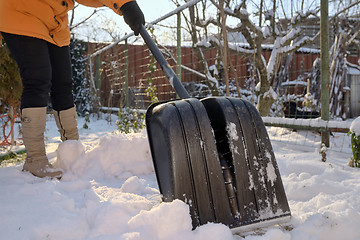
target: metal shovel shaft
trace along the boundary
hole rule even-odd
[[[140,30],[140,34],[157,61],[162,69],[165,75],[169,81],[171,85],[175,90],[175,91],[179,96],[181,99],[190,98],[190,96],[183,86],[170,66],[150,36],[143,25],[142,25]]]

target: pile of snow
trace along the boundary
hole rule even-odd
[[[116,126],[103,120],[91,121],[89,129],[80,129],[81,141],[72,141],[60,143],[54,120],[49,118],[46,135],[48,157],[56,166],[64,169],[65,173],[61,180],[40,179],[21,171],[22,163],[3,163],[0,168],[0,211],[1,239],[12,240],[24,239],[35,240],[45,239],[58,240],[165,240],[223,240],[244,239],[248,240],[261,239],[288,240],[327,239],[360,239],[358,228],[360,224],[360,170],[346,166],[351,154],[335,152],[328,148],[326,164],[322,162],[318,150],[308,147],[299,147],[289,144],[274,141],[273,145],[292,214],[292,221],[285,226],[268,228],[263,230],[240,235],[232,235],[231,230],[222,224],[208,223],[192,231],[188,205],[178,200],[170,203],[162,203],[153,168],[146,133],[125,135],[114,133]],[[78,126],[82,126],[84,119],[80,118]]]

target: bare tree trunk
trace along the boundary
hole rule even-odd
[[[198,43],[198,39],[197,35],[198,33],[196,29],[196,25],[197,19],[200,16],[196,16],[195,10],[195,6],[191,6],[190,8],[189,6],[190,24],[190,29],[189,29],[192,41],[193,47],[195,50],[197,58],[201,63],[202,67],[207,79],[206,80],[206,84],[210,89],[212,93],[213,96],[218,96],[219,94],[216,84],[215,84],[211,81],[210,81],[208,72],[209,72],[207,64],[203,54],[199,48],[195,47],[195,44]]]
[[[267,71],[265,67],[262,63],[257,63],[257,67],[259,71],[260,75],[260,85],[259,100],[257,106],[257,108],[261,116],[268,116],[270,112],[271,107],[275,100],[274,99],[271,94],[270,89],[270,82],[267,76]],[[260,61],[258,60],[260,59],[256,58],[256,62]]]
[[[223,44],[221,48],[220,46],[221,59],[222,57],[224,72],[225,76],[226,90],[226,96],[230,96],[229,87],[229,82],[228,63],[228,39],[226,27],[226,17],[224,12],[224,8],[225,0],[220,0],[219,4],[220,6],[220,15],[221,27],[223,38]]]
[[[269,115],[271,106],[273,104],[274,100],[268,95],[267,94],[270,88],[270,82],[268,78],[268,75],[266,67],[264,64],[262,54],[262,39],[258,38],[255,41],[256,52],[255,53],[255,65],[259,72],[260,88],[259,97],[258,101],[257,108],[261,116],[265,116]]]

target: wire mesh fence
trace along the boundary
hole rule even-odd
[[[322,145],[321,132],[328,131],[330,132],[329,145],[331,150],[351,154],[351,140],[347,133],[348,133],[352,122],[351,120],[345,121],[324,121],[319,118],[313,119],[276,118],[275,117],[263,117],[263,120],[267,128],[269,136],[272,141],[277,141],[296,146],[303,146],[312,148],[316,151],[320,151]]]
[[[301,130],[295,130],[287,128],[273,127],[266,127],[271,141],[275,141],[285,143],[289,145],[309,147],[309,149],[314,149],[312,150],[319,152],[321,148],[321,136],[319,131]],[[351,146],[350,137],[346,133],[336,132],[332,132],[330,138],[330,149],[334,151],[346,153],[351,154]]]

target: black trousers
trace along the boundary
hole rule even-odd
[[[48,105],[50,96],[51,102],[53,109],[59,111],[68,109],[74,106],[72,87],[72,73],[69,46],[59,47],[44,40],[36,38],[6,33],[1,33],[12,55],[16,61],[19,67],[23,85],[23,92],[21,98],[21,108],[44,107]]]

